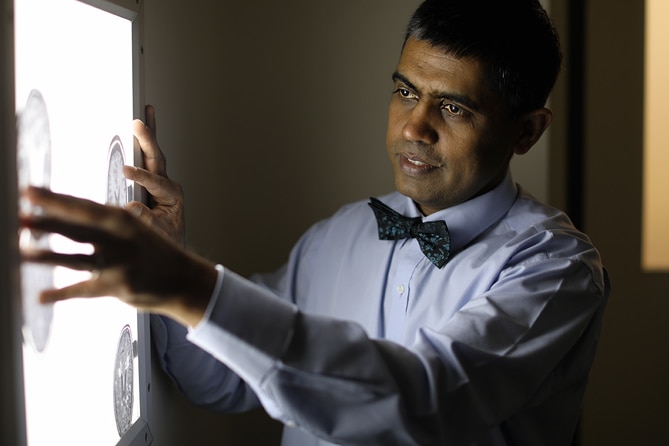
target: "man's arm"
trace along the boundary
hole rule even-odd
[[[454,315],[418,329],[413,345],[406,346],[370,337],[358,324],[302,312],[276,298],[276,293],[292,292],[291,276],[301,276],[299,258],[314,260],[302,240],[280,281],[288,280],[276,288],[266,281],[261,288],[226,270],[222,287],[208,320],[193,330],[188,338],[229,366],[252,386],[270,415],[327,440],[347,444],[470,444],[477,435],[503,435],[497,428],[524,411],[536,411],[553,398],[548,415],[559,416],[542,428],[542,438],[526,444],[543,444],[547,432],[557,432],[553,441],[558,444],[570,435],[575,423],[556,424],[576,415],[593,355],[607,289],[600,275],[579,259],[546,257],[544,251],[554,251],[553,238],[536,236],[544,242],[518,253],[516,262],[507,266],[491,289],[473,298]],[[595,251],[584,254],[594,266],[598,264]],[[320,240],[322,236],[308,233],[306,237]]]
[[[151,333],[156,355],[163,369],[183,394],[195,404],[217,412],[241,412],[260,407],[260,403],[250,387],[221,362],[186,339],[187,331],[185,327],[169,318],[151,315]]]

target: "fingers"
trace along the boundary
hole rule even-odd
[[[168,205],[162,205],[159,203],[156,207],[151,208],[139,202],[131,202],[125,208],[139,220],[147,226],[159,232],[163,235],[172,240],[181,246],[185,246],[185,226],[183,218],[183,208],[180,204]]]
[[[90,254],[66,254],[43,250],[35,250],[28,248],[21,251],[22,260],[29,262],[64,266],[68,268],[80,271],[93,271],[97,270],[101,261],[97,256]]]
[[[58,289],[53,289],[45,290],[40,293],[39,299],[41,304],[53,303],[74,298],[84,298],[101,297],[106,295],[105,291],[101,289],[96,283],[96,279],[92,279]]]
[[[163,176],[151,172],[147,170],[131,166],[124,166],[123,171],[126,178],[143,186],[149,193],[157,203],[169,206],[173,205],[181,201],[182,195],[181,187],[176,183]]]
[[[21,254],[23,261],[53,265],[57,265],[64,266],[71,269],[81,271],[90,271],[94,273],[93,278],[91,279],[58,289],[50,289],[41,291],[39,297],[40,302],[44,304],[75,298],[99,297],[109,295],[103,283],[97,280],[98,277],[99,265],[102,269],[101,260],[96,254],[65,254],[42,250],[22,249]]]
[[[142,152],[144,161],[144,165],[149,172],[166,177],[166,160],[157,142],[156,133],[156,126],[155,109],[151,106],[146,106],[146,124],[140,120],[133,121],[133,129],[134,135],[138,142]]]
[[[123,172],[126,178],[142,186],[148,193],[147,206],[143,207],[137,204],[131,204],[126,208],[151,227],[158,230],[182,246],[185,239],[184,208],[184,194],[180,184],[169,179],[166,172],[166,160],[157,143],[156,136],[156,117],[155,108],[149,105],[145,109],[146,124],[139,120],[134,121],[133,126],[137,143],[143,153],[144,169],[133,166],[124,166]]]
[[[28,199],[34,206],[41,210],[41,214],[62,218],[72,221],[79,219],[92,219],[99,218],[100,214],[104,213],[104,206],[89,200],[75,197],[68,195],[55,193],[47,189],[32,186],[28,186],[22,193],[23,197]]]
[[[77,242],[98,244],[113,241],[117,243],[134,232],[130,223],[131,216],[123,209],[110,207],[88,200],[52,192],[46,189],[29,187],[24,192],[25,197],[40,210],[39,215],[21,215],[21,225],[29,229],[44,232],[52,232],[61,234]]]
[[[154,214],[147,206],[140,202],[134,201],[129,203],[126,207],[127,210],[141,221],[147,225],[151,227],[156,225],[156,221],[157,219]]]
[[[70,222],[57,218],[38,216],[29,216],[22,219],[22,225],[27,228],[34,231],[38,231],[38,233],[55,233],[60,234],[76,242],[85,243],[98,244],[107,241],[111,239],[109,231],[104,230],[102,227]]]

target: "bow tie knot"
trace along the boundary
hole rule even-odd
[[[397,240],[407,238],[416,238],[422,251],[429,260],[439,268],[443,267],[450,258],[450,235],[446,224],[443,220],[437,221],[423,222],[421,217],[407,217],[395,211],[377,199],[371,197],[369,205],[372,209],[377,219],[379,239],[384,240]]]

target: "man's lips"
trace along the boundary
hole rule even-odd
[[[431,171],[440,167],[438,163],[423,158],[415,155],[407,154],[399,154],[400,164],[402,170],[410,174],[422,174]]]

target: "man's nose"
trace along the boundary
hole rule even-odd
[[[417,104],[411,111],[403,129],[403,136],[409,141],[420,142],[431,145],[436,143],[438,139],[438,134],[433,123],[435,118],[433,115],[434,111],[426,104]]]

